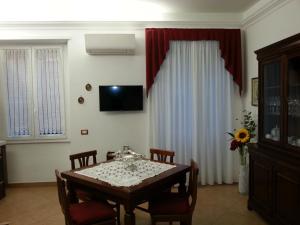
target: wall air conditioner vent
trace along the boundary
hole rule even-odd
[[[134,55],[135,51],[135,34],[85,34],[85,40],[86,52],[91,55]]]

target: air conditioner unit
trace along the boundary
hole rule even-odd
[[[85,34],[85,40],[86,52],[91,55],[134,55],[135,51],[135,34]]]

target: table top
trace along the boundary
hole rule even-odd
[[[140,184],[128,187],[119,187],[110,185],[106,182],[82,175],[74,172],[87,168],[87,167],[74,170],[65,171],[60,174],[70,182],[74,183],[95,189],[104,193],[110,194],[113,192],[115,196],[123,198],[127,198],[131,195],[140,192],[148,192],[157,189],[158,186],[166,186],[169,184],[173,184],[175,180],[179,178],[177,177],[183,176],[190,170],[190,166],[178,164],[173,164],[177,166],[168,170],[156,176],[143,180]],[[93,167],[99,164],[98,164],[88,167]],[[103,163],[110,162],[108,161],[102,162]]]
[[[0,140],[0,146],[5,145],[6,145],[6,141],[4,140]]]

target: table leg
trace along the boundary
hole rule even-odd
[[[186,180],[186,174],[185,174],[181,176],[179,180],[179,184],[178,191],[179,193],[184,194],[186,193],[186,184],[185,186]]]
[[[125,211],[124,219],[125,225],[135,225],[135,216],[134,211],[133,213],[134,208],[126,206],[127,205],[124,205]]]

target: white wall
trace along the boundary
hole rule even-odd
[[[119,28],[103,28],[78,26],[64,27],[59,25],[52,27],[48,25],[44,27],[42,22],[41,25],[25,27],[0,28],[0,38],[45,37],[69,37],[68,48],[68,71],[66,80],[67,108],[69,112],[69,120],[70,126],[68,143],[26,144],[20,144],[8,145],[7,149],[9,181],[10,183],[54,181],[54,168],[62,170],[69,168],[70,164],[68,158],[69,154],[83,150],[98,149],[98,160],[104,160],[106,151],[111,150],[118,150],[123,145],[129,145],[135,150],[146,155],[148,148],[148,116],[146,98],[144,112],[134,113],[107,113],[99,111],[98,85],[103,84],[145,84],[145,68],[144,29],[133,26],[125,29],[120,23]],[[260,48],[300,32],[300,1],[294,0],[275,10],[254,23],[244,28],[245,46],[245,71],[246,79],[242,105],[237,91],[233,117],[239,117],[241,109],[245,108],[257,114],[257,107],[251,107],[251,77],[257,77],[258,67],[254,51]],[[137,48],[136,55],[132,56],[91,56],[86,54],[84,43],[84,33],[136,33]],[[89,136],[80,136],[80,129],[89,129]],[[93,88],[91,92],[85,91],[84,87],[86,83],[92,84]],[[86,99],[83,105],[78,104],[77,99],[80,95]],[[237,121],[236,127],[240,126]]]
[[[258,76],[258,63],[256,59],[256,55],[254,51],[295,34],[300,32],[300,0],[294,0],[288,2],[288,3],[261,18],[253,24],[248,26],[244,29],[245,35],[245,63],[246,67],[245,72],[247,78],[246,81],[246,90],[245,94],[243,98],[243,103],[246,109],[250,110],[257,114],[257,107],[251,106],[251,78]]]
[[[66,85],[66,103],[69,116],[69,142],[65,143],[19,144],[8,144],[7,149],[9,183],[47,182],[54,181],[54,169],[65,170],[70,169],[69,154],[79,152],[85,150],[98,149],[98,160],[104,160],[107,151],[112,150],[118,150],[124,145],[128,145],[138,152],[144,154],[148,154],[148,119],[147,100],[145,96],[144,112],[116,112],[112,113],[99,111],[99,99],[98,86],[108,84],[143,84],[145,88],[145,45],[144,28],[140,28],[136,26],[124,29],[122,24],[117,28],[115,27],[110,30],[105,27],[95,28],[76,26],[67,27],[63,26],[45,27],[42,25],[32,25],[28,27],[18,27],[0,29],[0,36],[2,39],[52,37],[69,37],[68,48],[67,76],[65,81]],[[135,56],[91,56],[85,53],[84,36],[85,33],[135,33],[137,46]],[[241,103],[241,99],[236,85],[236,99],[234,107],[235,114],[232,116],[235,118],[240,115]],[[89,135],[85,136],[80,135],[80,129],[89,129]],[[86,99],[83,105],[78,104],[77,99],[80,95]],[[92,92],[87,92],[84,88],[87,83],[92,84]],[[3,116],[0,122],[0,126],[4,121]]]
[[[69,116],[69,142],[65,143],[21,144],[8,144],[7,149],[8,171],[9,183],[36,182],[41,182],[54,181],[54,169],[66,170],[70,167],[69,154],[85,150],[98,149],[98,160],[104,160],[107,150],[118,150],[124,145],[128,145],[138,152],[142,153],[146,153],[148,136],[147,113],[146,100],[144,106],[144,111],[140,112],[118,112],[112,113],[99,111],[99,95],[98,86],[111,84],[130,85],[141,84],[145,86],[145,64],[144,29],[133,29],[129,30],[113,31],[97,29],[93,30],[61,28],[56,28],[44,29],[42,26],[38,28],[24,28],[4,29],[0,30],[0,37],[14,38],[29,37],[35,38],[42,37],[70,37],[68,44],[67,76],[65,80],[66,88],[66,104]],[[135,33],[137,47],[135,56],[90,56],[85,52],[84,33],[98,33],[96,32],[119,33]],[[83,137],[80,133],[80,129],[89,129],[89,135]],[[82,95],[85,99],[84,105],[78,104],[77,98]],[[92,91],[88,92],[84,89],[87,83],[92,84]],[[5,119],[2,117],[0,124],[4,123]]]
[[[138,152],[148,155],[148,119],[147,100],[145,96],[144,111],[136,113],[108,113],[99,111],[99,99],[98,86],[102,84],[141,84],[145,85],[145,46],[144,27],[209,28],[238,28],[239,15],[231,14],[206,14],[191,18],[187,15],[181,15],[182,18],[174,17],[158,22],[68,22],[64,23],[58,22],[28,22],[23,24],[18,22],[14,23],[0,23],[0,39],[53,38],[57,37],[70,38],[68,45],[68,55],[66,85],[66,104],[69,116],[69,142],[63,143],[21,144],[8,144],[7,149],[9,183],[47,182],[54,181],[54,169],[65,170],[70,168],[69,155],[83,150],[98,149],[98,160],[104,160],[106,152],[110,150],[118,150],[124,145],[128,145]],[[135,33],[137,47],[135,56],[91,56],[86,54],[84,43],[84,33]],[[236,85],[234,111],[234,118],[239,117],[241,110],[241,99]],[[80,136],[80,129],[89,129],[89,136]],[[85,91],[84,87],[86,83],[90,83],[93,87],[91,92]],[[77,99],[80,95],[86,99],[83,105],[78,104]],[[4,120],[3,115],[0,114],[0,135]]]

